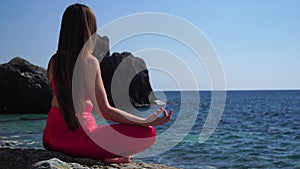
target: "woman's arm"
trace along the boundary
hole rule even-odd
[[[47,72],[49,84],[50,84],[53,79],[53,58],[52,56],[48,64]],[[59,107],[59,105],[57,99],[55,95],[53,95],[51,101],[51,106],[55,107]]]
[[[172,109],[169,114],[168,114],[165,109],[161,108],[147,118],[143,118],[136,116],[133,115],[121,110],[110,106],[109,101],[108,103],[106,92],[103,83],[101,75],[100,68],[98,60],[94,57],[93,56],[89,56],[88,62],[88,66],[87,66],[89,70],[86,72],[88,73],[87,80],[87,90],[96,111],[99,115],[108,120],[114,121],[119,123],[126,124],[145,126],[153,126],[162,125],[170,121],[170,119],[172,115]],[[160,118],[157,117],[160,112],[164,112],[164,116]],[[96,77],[90,77],[94,75],[96,75]]]
[[[47,73],[48,77],[48,78],[49,84],[53,78],[53,73],[52,75],[53,69],[53,57],[51,57],[48,63]]]

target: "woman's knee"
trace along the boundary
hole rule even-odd
[[[156,135],[156,131],[154,127],[152,126],[148,126],[147,129],[149,132],[149,136],[151,137],[155,137]]]

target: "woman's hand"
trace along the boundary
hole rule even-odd
[[[172,109],[171,109],[168,114],[167,111],[162,107],[161,106],[158,110],[147,118],[144,120],[146,121],[145,125],[148,126],[157,126],[165,124],[169,122],[173,113]],[[163,116],[161,117],[159,117],[159,115],[162,111],[163,112]]]

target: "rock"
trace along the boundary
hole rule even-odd
[[[153,93],[149,78],[148,71],[145,63],[143,59],[134,56],[128,52],[121,53],[113,53],[111,57],[105,56],[100,61],[101,73],[109,102],[112,106],[116,105],[112,98],[112,94],[117,94],[117,100],[118,98],[117,106],[131,106],[127,104],[129,99],[131,104],[135,107],[139,107],[148,106],[153,103],[156,98]],[[113,86],[117,86],[113,90],[114,93],[112,93],[112,82],[113,76],[117,76],[114,80]],[[118,73],[115,72],[118,68]]]
[[[116,106],[116,103],[113,101],[111,89],[112,83],[112,79],[117,68],[121,70],[119,71],[124,74],[117,77],[114,85],[116,85],[114,93],[118,94],[117,98],[118,98],[117,106],[128,106],[128,99],[130,100],[129,102],[135,107],[141,107],[148,106],[153,103],[156,98],[153,93],[150,83],[148,71],[145,63],[143,59],[133,56],[130,52],[114,53],[110,56],[109,45],[109,41],[108,37],[98,35],[97,38],[95,48],[93,54],[97,57],[100,62],[101,72],[105,89],[107,93],[107,97],[109,102],[112,106]],[[129,86],[124,85],[127,81],[130,85]],[[129,76],[131,75],[136,75],[133,77]]]
[[[146,169],[144,168],[151,169],[151,168],[158,169],[175,169],[177,168],[154,164],[148,164],[140,162],[136,162],[125,164],[107,164],[103,162],[96,160],[85,158],[75,158],[58,152],[48,151],[41,149],[20,149],[4,148],[0,148],[0,169],[7,169],[11,168],[16,169],[56,169],[67,168],[74,169],[72,168],[85,169],[98,169],[96,168],[103,169]]]
[[[81,165],[77,163],[67,163],[60,160],[56,158],[52,158],[52,159],[41,161],[33,164],[31,168],[32,169],[50,169],[65,168],[69,168],[84,169],[88,169],[90,168]]]
[[[48,80],[46,70],[43,68],[32,64],[22,58],[16,57],[7,63],[0,65],[0,113],[46,113],[49,111],[52,94],[48,84]]]
[[[100,35],[97,35],[96,40],[95,49],[94,47],[93,55],[97,57],[100,61],[103,57],[107,57],[110,56],[109,43],[109,38],[106,36],[101,37]]]

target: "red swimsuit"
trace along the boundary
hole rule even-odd
[[[43,144],[45,149],[64,153],[72,156],[81,157],[85,157],[100,160],[122,156],[127,156],[135,154],[149,148],[155,141],[156,132],[154,127],[145,127],[121,124],[115,124],[103,126],[98,126],[92,113],[93,106],[87,104],[84,112],[82,112],[82,117],[84,121],[84,125],[74,130],[69,130],[65,123],[60,108],[51,106],[43,136]],[[54,81],[51,81],[51,85],[54,95],[56,95]]]

